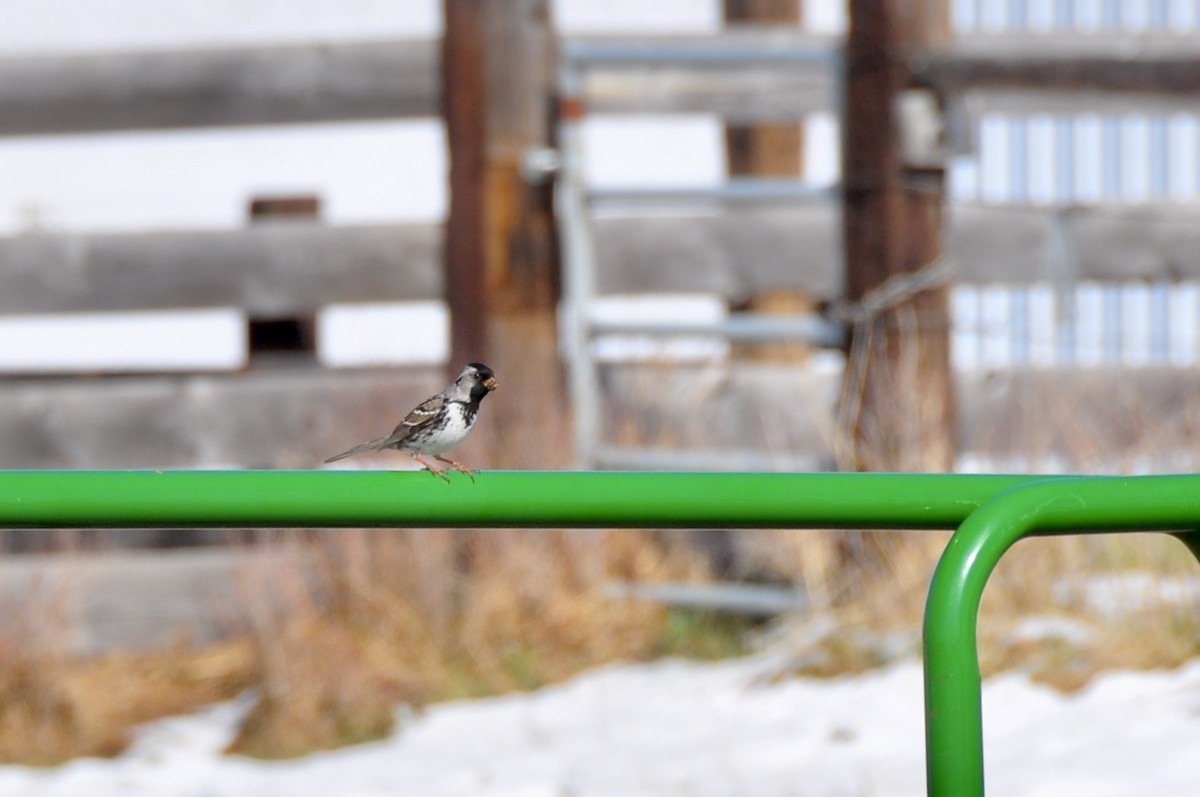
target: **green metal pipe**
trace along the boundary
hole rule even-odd
[[[953,528],[996,493],[1033,480],[1026,476],[871,474],[627,473],[608,472],[482,472],[474,483],[458,474],[448,484],[418,471],[1,471],[0,476],[0,527],[412,527],[435,526],[486,527],[562,527]]]
[[[1200,528],[1200,475],[1129,478],[1081,478],[1028,483],[999,494],[965,520],[950,541],[937,565],[927,601],[924,626],[927,792],[935,797],[982,797],[984,789],[981,688],[976,636],[979,607],[986,582],[1004,553],[1023,536],[1152,530],[1185,533]],[[1180,535],[1198,557],[1194,532]]]

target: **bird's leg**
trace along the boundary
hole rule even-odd
[[[449,479],[444,470],[440,469],[434,467],[420,456],[416,454],[410,455],[426,469],[429,472],[436,477],[441,479],[449,484]]]
[[[443,457],[439,455],[435,455],[435,459],[440,461],[449,465],[457,471],[467,475],[475,483],[475,472],[459,463],[453,460]]]

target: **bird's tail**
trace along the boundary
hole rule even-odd
[[[350,457],[366,451],[375,450],[380,450],[388,438],[381,438],[355,446],[348,450],[324,460],[325,463],[330,463]]]

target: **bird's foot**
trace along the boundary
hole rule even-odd
[[[436,459],[451,466],[455,470],[468,476],[474,484],[475,481],[475,472],[472,470],[455,461],[435,454],[435,459]]]
[[[425,470],[434,476],[448,483],[449,483],[449,479],[444,469],[440,469],[435,467],[418,455],[413,455],[413,458],[423,466]]]

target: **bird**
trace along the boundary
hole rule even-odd
[[[481,400],[499,386],[492,368],[480,363],[469,363],[449,387],[415,407],[396,427],[390,435],[364,443],[324,460],[330,463],[368,451],[392,449],[409,454],[428,471],[435,476],[449,482],[445,469],[438,469],[422,456],[430,456],[475,480],[475,472],[455,461],[442,456],[463,441],[475,425]]]

